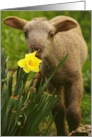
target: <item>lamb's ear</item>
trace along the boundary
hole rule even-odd
[[[5,23],[5,24],[13,28],[20,29],[22,30],[24,26],[25,26],[28,21],[24,20],[25,19],[20,19],[20,18],[13,16],[11,16],[6,18],[2,21]]]
[[[56,34],[57,32],[66,31],[76,27],[77,25],[78,24],[73,21],[69,20],[65,20],[63,21],[56,22],[53,24],[56,29]]]

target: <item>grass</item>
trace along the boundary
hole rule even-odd
[[[82,116],[81,125],[90,124],[91,126],[91,96],[89,94],[85,93],[84,93],[82,98],[81,105],[81,110]]]
[[[83,67],[82,71],[83,73],[84,87],[84,91],[81,104],[82,120],[81,126],[82,125],[87,124],[91,124],[91,12],[87,11],[83,12],[85,11],[57,11],[59,12],[53,11],[2,11],[1,14],[1,50],[4,49],[5,49],[6,56],[9,56],[9,60],[8,65],[9,68],[16,68],[17,66],[17,61],[20,59],[24,58],[25,53],[28,53],[28,50],[26,41],[23,33],[21,30],[17,30],[9,27],[3,24],[3,19],[8,16],[17,16],[25,19],[30,20],[35,17],[42,17],[40,16],[46,17],[49,19],[50,19],[55,16],[60,15],[67,15],[73,17],[78,20],[79,23],[82,29],[83,35],[86,41],[88,48],[88,54],[87,59],[84,64]],[[49,123],[52,119],[52,117],[51,112],[48,117],[40,124],[39,130],[43,128],[46,128]],[[48,133],[48,135],[56,135],[56,132],[54,123],[52,123],[52,125],[49,130]],[[31,73],[28,79],[28,83],[29,83],[32,77],[32,73]],[[44,131],[43,134],[41,135],[44,135]]]

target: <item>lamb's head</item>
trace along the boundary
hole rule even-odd
[[[35,18],[31,21],[27,21],[23,19],[21,19],[17,17],[11,16],[13,17],[8,17],[4,19],[4,23],[9,26],[14,28],[23,30],[27,41],[29,52],[34,52],[36,49],[37,53],[36,55],[40,58],[43,58],[47,56],[48,56],[48,51],[49,53],[51,49],[52,51],[53,45],[53,41],[57,33],[61,31],[66,31],[73,28],[77,26],[78,25],[74,22],[70,20],[59,21],[54,23],[49,22],[46,18]]]
[[[37,50],[37,54],[36,55],[40,58],[45,58],[43,57],[47,56],[49,50],[50,51],[52,47],[52,43],[55,33],[55,27],[51,24],[44,18],[37,18],[33,19],[34,20],[28,22],[23,29],[24,31],[28,46],[29,51],[32,52],[36,50]]]

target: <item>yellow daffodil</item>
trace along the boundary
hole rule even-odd
[[[22,68],[23,68],[23,70],[27,73],[29,73],[31,71],[35,72],[39,72],[39,66],[42,61],[35,56],[36,55],[36,51],[34,52],[29,54],[25,54],[25,59],[22,59],[18,61],[18,66]]]

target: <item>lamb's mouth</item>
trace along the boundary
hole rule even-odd
[[[36,53],[36,57],[40,59],[42,59],[41,52],[42,54],[42,49],[33,48],[32,51],[32,52],[37,51]]]

